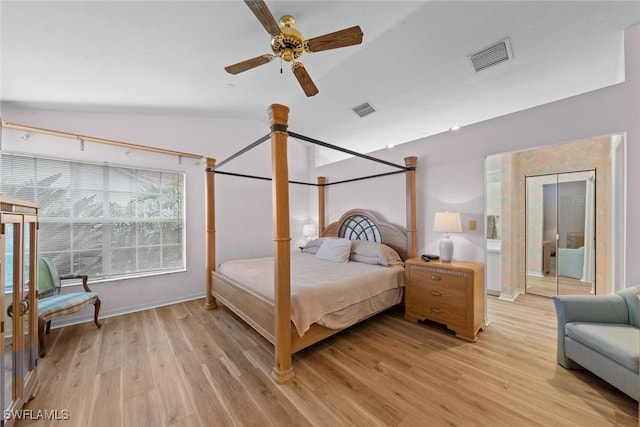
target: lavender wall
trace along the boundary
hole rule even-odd
[[[483,229],[484,203],[484,159],[488,155],[557,144],[616,133],[626,133],[627,158],[631,165],[640,158],[640,25],[625,32],[626,82],[613,86],[465,127],[455,132],[449,132],[411,142],[373,154],[401,165],[404,157],[418,155],[418,252],[437,253],[438,234],[430,230],[435,211],[454,210],[461,212],[465,231],[452,237],[456,246],[455,258],[484,262],[485,244]],[[89,143],[80,152],[78,143],[51,137],[33,135],[25,143],[18,132],[3,129],[2,150],[38,153],[48,156],[184,171],[186,175],[187,272],[94,284],[94,289],[101,293],[104,315],[112,315],[203,295],[205,279],[204,166],[186,158],[179,165],[175,157],[136,152],[125,155],[125,151]],[[221,160],[268,132],[266,122],[199,118],[4,110],[3,121],[12,122],[202,154]],[[218,262],[232,258],[270,255],[272,251],[271,196],[269,184],[217,176],[217,228]],[[380,213],[386,220],[401,225],[405,223],[404,176],[394,176],[328,188],[328,221],[336,220],[346,209],[364,207]],[[308,171],[309,156],[304,146],[291,143],[290,147],[292,179],[308,180],[324,174],[332,181],[381,171],[381,167],[356,159],[349,159]],[[294,186],[291,194],[292,238],[294,242],[301,237],[302,224],[317,216],[316,194],[305,187]],[[633,186],[626,195],[626,260],[636,260],[640,255],[640,229],[637,225],[640,212],[640,192]],[[238,165],[230,164],[229,170],[269,175],[268,154],[260,149],[244,157]],[[624,277],[627,285],[640,283],[640,264],[627,261]],[[640,168],[629,167],[626,172],[627,183],[640,183]],[[473,218],[479,226],[477,231],[468,231],[467,224]],[[90,312],[82,312],[71,320],[90,319]]]
[[[484,159],[489,155],[577,141],[617,133],[626,133],[626,160],[631,166],[640,159],[640,25],[625,31],[625,70],[626,80],[622,83],[534,108],[464,127],[457,131],[444,133],[403,144],[392,149],[380,151],[372,155],[401,164],[404,157],[414,155],[418,157],[418,247],[420,253],[437,253],[440,235],[431,231],[434,213],[443,210],[454,210],[462,213],[464,232],[451,236],[455,244],[454,258],[479,262],[485,261],[485,242],[483,232],[484,194]],[[389,221],[405,226],[404,180],[398,176],[332,187],[328,192],[327,208],[329,221],[335,220],[346,210],[355,207],[371,208]],[[626,265],[624,280],[626,286],[640,283],[640,264],[631,262],[640,256],[640,228],[637,221],[640,216],[640,192],[631,185],[626,195]],[[349,159],[315,169],[311,175],[328,176],[331,181],[361,175],[374,170],[376,166],[361,163],[361,159]],[[630,166],[626,171],[626,182],[631,183],[640,182],[640,168]],[[470,219],[478,220],[479,230],[469,231],[467,227]],[[311,196],[312,213],[316,210],[317,201]]]
[[[192,298],[204,295],[206,262],[205,257],[205,183],[204,162],[186,158],[179,162],[177,157],[114,147],[87,142],[81,152],[79,141],[32,133],[26,141],[20,138],[26,133],[3,128],[2,150],[23,153],[36,153],[43,156],[181,171],[186,174],[186,271],[124,280],[116,280],[92,284],[92,289],[100,293],[102,302],[102,315],[107,316]],[[34,111],[4,111],[2,119],[6,122],[27,125],[204,155],[221,161],[269,132],[265,106],[265,121],[220,120],[200,118]],[[217,261],[221,262],[233,258],[272,255],[271,183],[216,175],[216,199]],[[224,170],[270,176],[269,141],[227,166]],[[308,213],[309,189],[305,187],[292,187],[290,201],[292,220],[292,238],[294,242],[302,237],[302,224],[309,222]],[[306,180],[309,160],[308,149],[300,144],[290,144],[289,154],[291,165],[290,175],[293,179]],[[61,320],[58,325],[91,318],[91,307],[77,314]]]

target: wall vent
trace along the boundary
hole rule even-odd
[[[512,53],[509,39],[508,38],[470,55],[469,58],[475,71],[477,72],[514,58]]]
[[[365,102],[362,104],[357,106],[352,109],[358,116],[362,118],[363,117],[373,113],[377,111],[375,109],[369,102]]]

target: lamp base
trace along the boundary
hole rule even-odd
[[[440,260],[443,262],[451,262],[453,254],[454,248],[452,240],[447,235],[441,239],[439,243]]]

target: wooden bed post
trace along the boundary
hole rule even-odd
[[[215,271],[215,190],[214,179],[215,173],[206,171],[206,204],[205,208],[206,222],[206,299],[204,307],[207,309],[212,309],[217,307],[216,301],[212,294],[212,272]],[[206,169],[215,167],[216,161],[214,158],[206,158]]]
[[[278,385],[284,383],[292,379],[294,375],[291,358],[291,350],[290,275],[290,236],[288,174],[287,141],[288,136],[287,131],[289,107],[273,103],[268,110],[271,126],[272,183],[275,265],[274,289],[275,301],[275,365],[271,375]]]
[[[416,174],[417,156],[411,156],[404,159],[405,161],[405,166],[413,169],[406,172],[406,208],[407,246],[407,258],[412,258],[417,256],[417,228],[416,207],[417,203],[416,198],[417,197],[416,186],[417,179]]]
[[[322,176],[317,176],[318,188],[318,236],[320,237],[323,235],[325,227],[325,189],[326,177]]]

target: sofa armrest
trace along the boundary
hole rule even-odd
[[[553,297],[559,324],[562,319],[562,324],[569,322],[619,323],[628,324],[629,320],[627,305],[623,298],[617,295],[596,296],[580,295],[567,295]]]
[[[594,296],[582,295],[567,295],[553,297],[557,316],[557,360],[560,365],[567,368],[575,367],[575,364],[570,361],[566,356],[564,347],[565,339],[565,324],[569,322],[581,322],[629,324],[629,317],[627,305],[623,298],[617,295]]]

